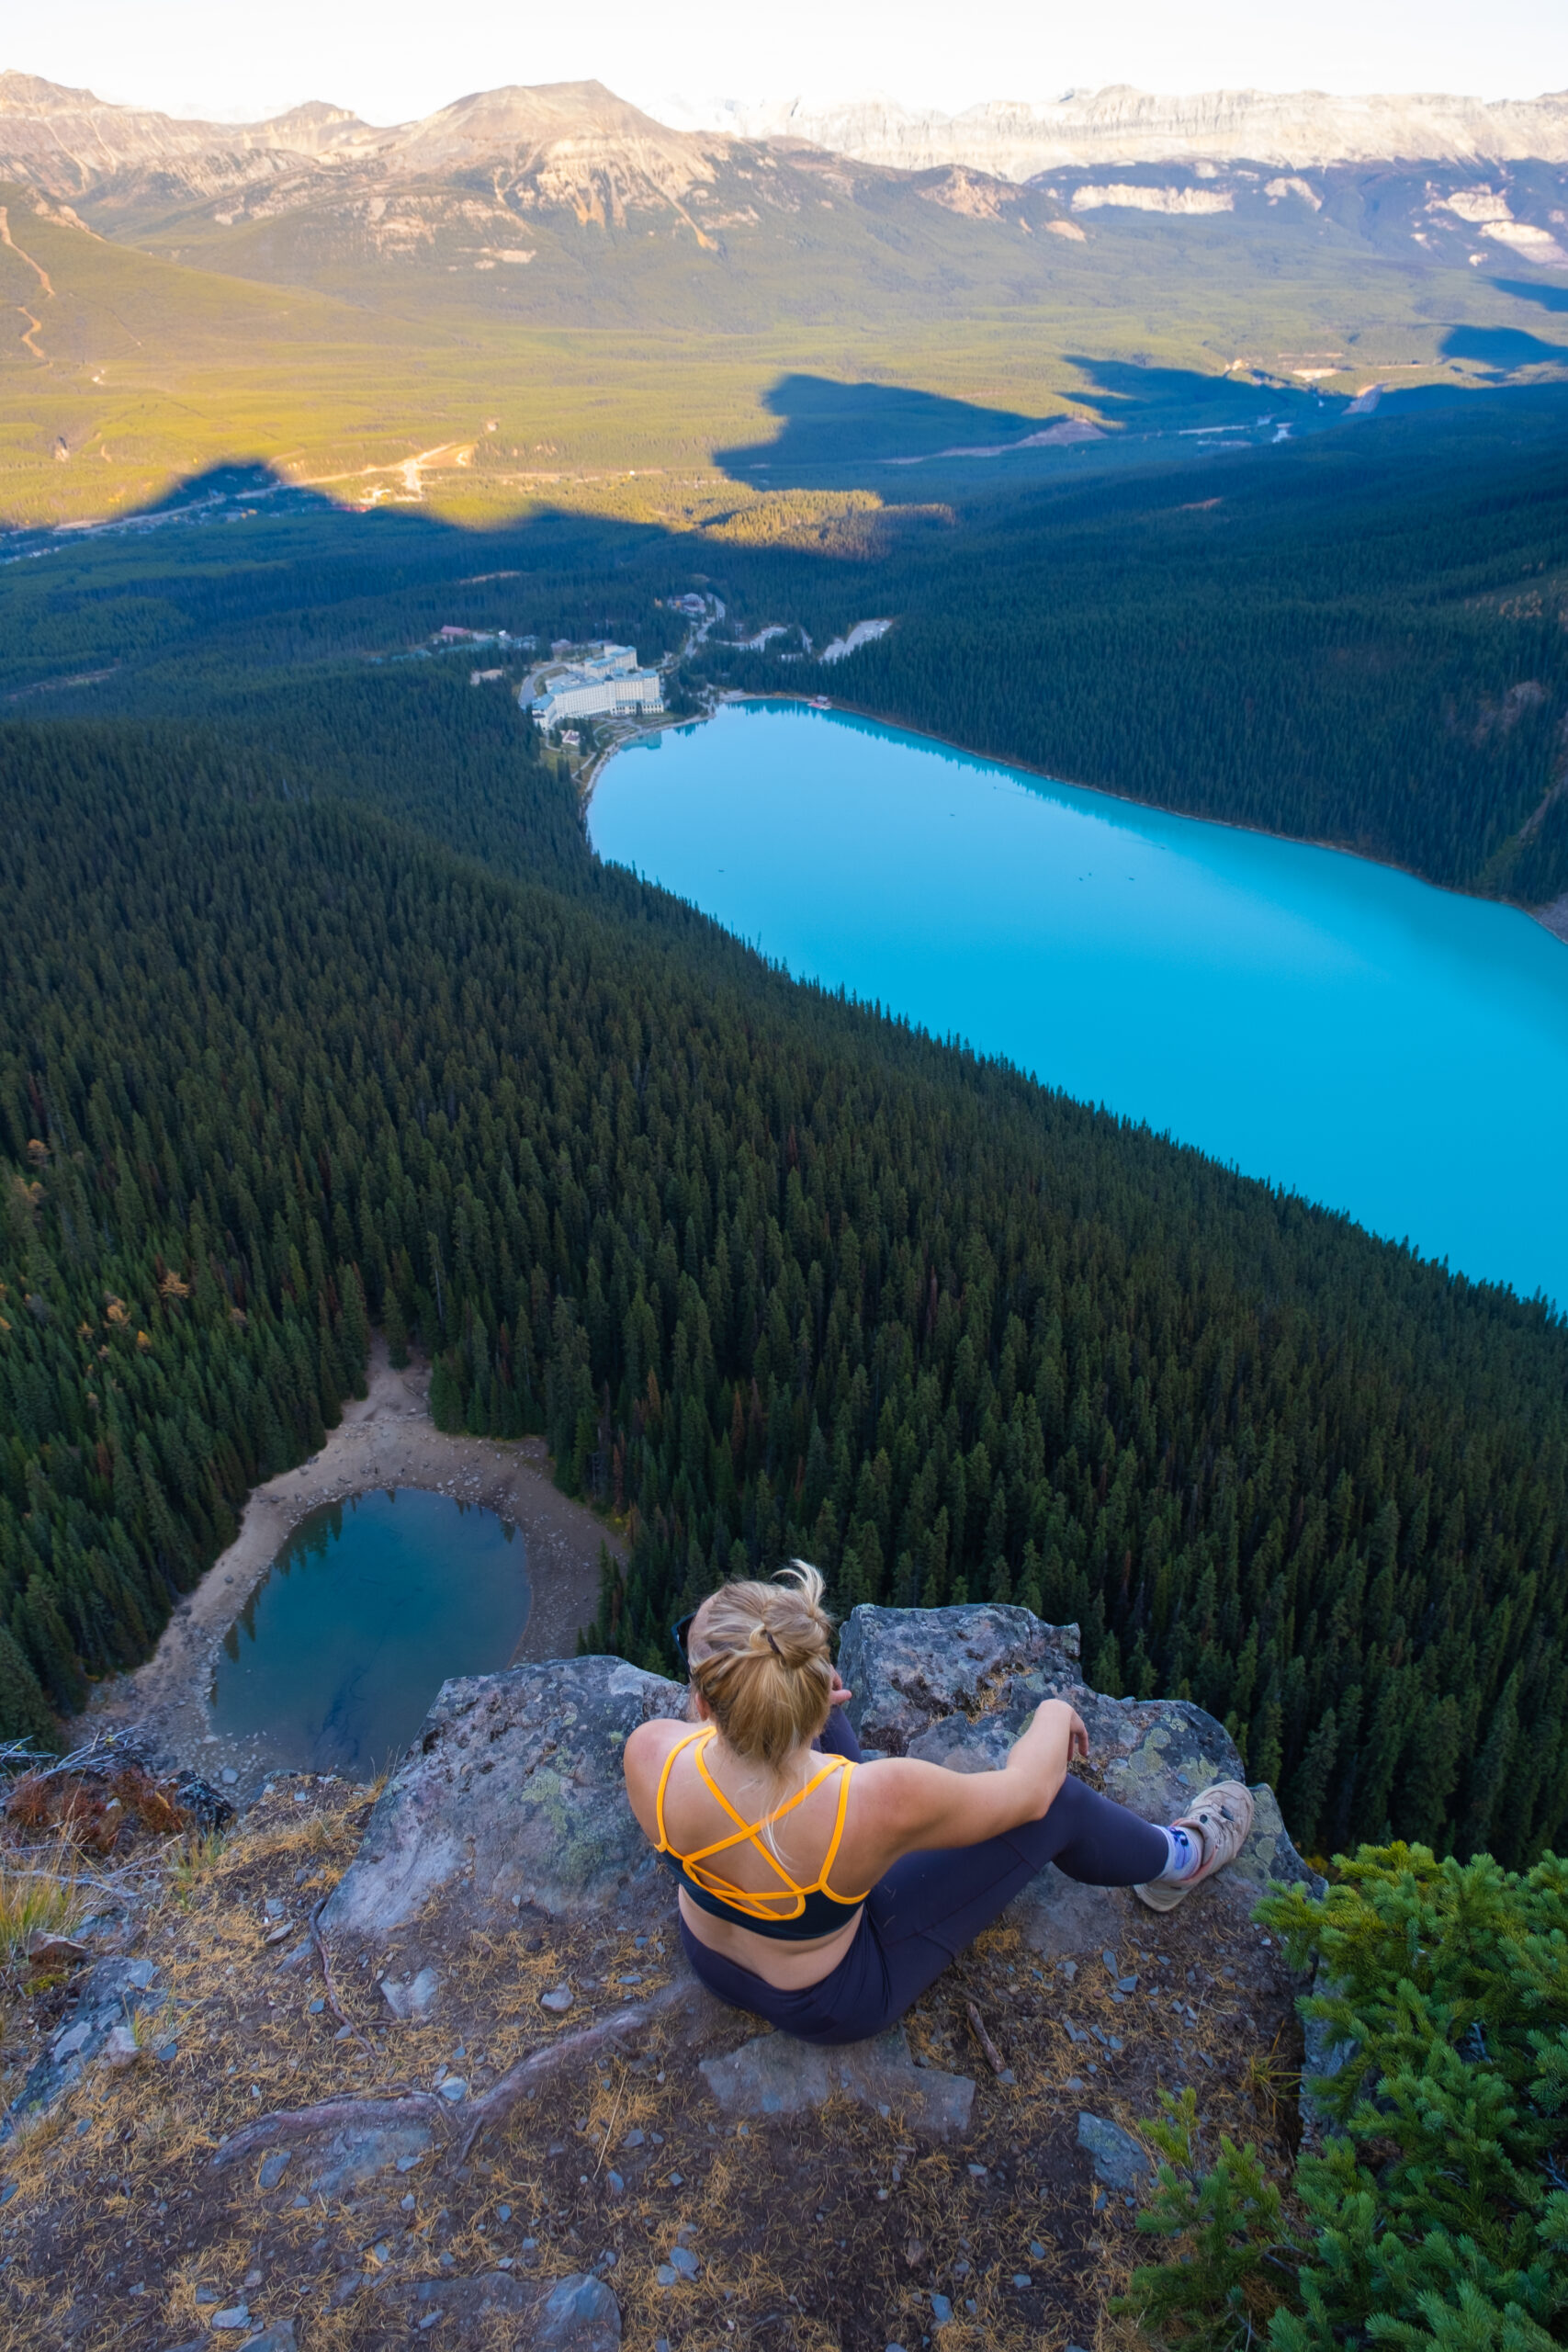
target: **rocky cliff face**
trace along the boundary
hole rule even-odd
[[[117,106],[33,75],[0,73],[0,173],[55,199],[111,198],[119,205],[244,198],[252,217],[295,209],[321,198],[374,204],[423,182],[450,183],[471,172],[513,211],[558,206],[601,223],[642,208],[683,212],[690,200],[790,212],[819,200],[816,184],[797,186],[802,143],[852,162],[909,173],[968,170],[1018,184],[1051,172],[1141,164],[1208,165],[1243,161],[1289,170],[1421,162],[1470,168],[1521,159],[1568,163],[1568,94],[1506,103],[1427,96],[1352,97],[1234,90],[1170,97],[1119,85],[1041,105],[996,101],[951,116],[874,98],[824,109],[798,100],[763,107],[721,106],[709,127],[676,130],[627,104],[597,82],[506,87],[468,96],[415,122],[379,129],[319,101],[255,125],[213,124]],[[470,205],[482,201],[479,184],[461,189]]]
[[[1153,2167],[1137,2128],[1162,2087],[1194,2082],[1206,2119],[1287,2164],[1295,1983],[1249,1914],[1260,1886],[1305,1877],[1267,1790],[1241,1865],[1157,1920],[1122,1892],[1077,1888],[1050,1870],[889,2033],[845,2051],[807,2050],[712,1999],[688,1973],[673,1928],[673,1894],[626,1806],[619,1751],[637,1721],[684,1710],[682,1688],[612,1658],[582,1658],[449,1683],[373,1808],[333,1781],[275,1782],[217,1857],[187,1860],[162,1896],[134,1900],[69,1991],[40,1994],[31,2036],[5,2049],[12,2132],[0,2149],[0,2220],[9,2292],[36,2315],[35,2340],[81,2352],[196,2352],[209,2322],[254,2352],[379,2346],[434,2328],[539,2352],[611,2352],[616,2341],[740,2341],[761,2330],[787,2352],[879,2352],[957,2323],[960,2341],[1093,2340],[1104,2302],[1145,2250],[1133,2229]],[[840,1646],[863,1743],[971,1770],[997,1761],[1042,1698],[1059,1692],[1084,1714],[1105,1787],[1152,1817],[1168,1816],[1240,1762],[1220,1724],[1190,1705],[1111,1702],[1080,1681],[1077,1633],[1008,1606],[854,1612]]]
[[[0,73],[0,172],[56,198],[71,198],[121,173],[162,174],[171,186],[201,194],[298,165],[300,161],[363,151],[383,137],[344,109],[309,103],[268,121],[253,125],[215,124],[102,102],[91,91],[64,87],[32,74]]]
[[[217,124],[118,107],[28,74],[0,74],[0,173],[58,200],[109,196],[118,204],[231,198],[244,197],[251,214],[294,209],[326,195],[369,203],[423,180],[451,181],[478,167],[491,196],[528,204],[558,205],[601,221],[638,207],[666,208],[716,179],[714,157],[728,141],[669,130],[593,82],[498,89],[469,96],[413,123],[376,129],[344,110],[314,102],[255,126]],[[480,191],[463,189],[471,206]]]

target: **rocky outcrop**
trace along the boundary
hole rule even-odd
[[[999,1690],[1016,1674],[1037,1669],[1053,1683],[1077,1684],[1078,1628],[1050,1625],[1019,1606],[987,1604],[960,1609],[897,1610],[865,1605],[853,1611],[840,1640],[840,1676],[854,1694],[846,1711],[863,1747],[896,1755],[909,1753],[914,1741],[942,1720],[973,1719],[990,1710]]]
[[[1077,1708],[1089,1731],[1093,1775],[1107,1794],[1150,1820],[1173,1821],[1214,1781],[1246,1778],[1240,1754],[1221,1724],[1190,1702],[1109,1700],[1079,1679],[1077,1627],[1048,1625],[1021,1608],[985,1603],[961,1610],[900,1611],[865,1607],[854,1611],[840,1644],[840,1671],[854,1693],[848,1712],[863,1744],[960,1770],[995,1770],[1043,1700],[1060,1697]],[[1100,1951],[1132,1917],[1124,1893],[1077,1885],[1052,1868],[1040,1874],[1009,1914],[1034,1951],[1059,1957]],[[1271,1788],[1258,1786],[1253,1834],[1236,1864],[1214,1884],[1212,1898],[1247,1913],[1269,1885],[1319,1884],[1291,1842]]]
[[[9,2113],[0,2122],[0,2142],[8,2137],[21,2119],[51,2109],[108,2053],[115,2036],[138,2032],[138,2019],[163,2008],[165,1996],[155,1982],[160,1971],[152,1960],[116,1957],[96,1962],[78,1982],[73,2013],[51,2037],[42,2055],[31,2068]],[[177,2053],[172,2021],[156,2039],[154,2055],[170,2060]]]
[[[689,1973],[672,1925],[673,1894],[626,1807],[619,1757],[637,1722],[684,1712],[681,1686],[603,1657],[449,1683],[369,1815],[326,1782],[266,1791],[245,1814],[219,1867],[147,1911],[141,1950],[84,1971],[65,2017],[53,2010],[17,2109],[57,2109],[54,2130],[17,2136],[31,2170],[0,2160],[10,2280],[81,2279],[67,2339],[167,2352],[174,2289],[199,2275],[203,2302],[187,2319],[251,2352],[285,2352],[343,2312],[355,2341],[502,2340],[525,2352],[611,2352],[618,2341],[739,2340],[777,2320],[779,2281],[832,2328],[852,2311],[907,2345],[949,2322],[1093,2342],[1106,2253],[1136,2258],[1133,2230],[1154,2177],[1144,2121],[1164,2089],[1191,2082],[1210,2116],[1254,2110],[1247,2070],[1269,2051],[1291,2065],[1298,1978],[1250,1914],[1259,1887],[1305,1877],[1267,1790],[1240,1865],[1158,1922],[1124,1891],[1077,1887],[1049,1870],[883,2034],[848,2048],[809,2048],[712,1997]],[[1077,1633],[1014,1608],[856,1611],[840,1647],[866,1745],[968,1770],[997,1763],[1043,1697],[1069,1698],[1089,1726],[1092,1775],[1144,1814],[1168,1816],[1239,1763],[1221,1724],[1188,1704],[1113,1701],[1081,1681]],[[125,2229],[136,2267],[97,2274],[103,2174],[82,2147],[141,2167]],[[299,1855],[343,1872],[310,1940],[280,1954],[274,1926],[311,1900]],[[137,2119],[178,2093],[179,2143],[141,2154]],[[1287,2162],[1286,2126],[1259,2113],[1278,2166]]]
[[[435,1896],[474,1923],[504,1923],[525,1903],[558,1917],[603,1909],[636,1878],[645,1882],[657,1865],[626,1803],[620,1759],[626,1736],[640,1720],[685,1713],[684,1689],[614,1657],[595,1657],[519,1668],[493,1676],[454,1679],[444,1684],[412,1749],[392,1775],[368,1826],[360,1852],[327,1904],[321,1925],[328,1931],[361,1940],[408,1925]]]
[[[525,1905],[557,1918],[589,1917],[655,1894],[656,1861],[625,1800],[620,1758],[626,1736],[641,1720],[685,1713],[684,1688],[613,1657],[597,1657],[533,1666],[445,1684],[415,1745],[387,1783],[355,1859],[324,1909],[323,1929],[362,1942],[408,1926],[438,1897],[449,1925],[509,1926]],[[1062,1696],[1079,1710],[1089,1733],[1094,1770],[1108,1793],[1150,1819],[1173,1819],[1212,1781],[1244,1775],[1240,1757],[1221,1724],[1187,1702],[1109,1700],[1081,1681],[1077,1626],[1051,1626],[1020,1607],[983,1604],[939,1611],[857,1608],[840,1637],[840,1669],[853,1693],[848,1712],[865,1747],[970,1770],[997,1768],[1043,1698]],[[1076,1885],[1050,1869],[1015,1904],[1013,1916],[1033,1951],[1055,1955],[1097,1951],[1115,1939],[1125,1895]],[[1241,1860],[1220,1884],[1226,1903],[1248,1909],[1268,1884],[1304,1883],[1311,1876],[1289,1840],[1270,1790],[1258,1790],[1258,1823]]]

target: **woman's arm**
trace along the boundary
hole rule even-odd
[[[998,1770],[965,1773],[914,1759],[887,1759],[857,1773],[857,1804],[852,1845],[863,1876],[872,1882],[908,1851],[967,1847],[1043,1817],[1060,1791],[1072,1760],[1089,1756],[1088,1736],[1080,1717],[1065,1701],[1047,1701],[1040,1708]]]

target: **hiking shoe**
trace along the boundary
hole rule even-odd
[[[1205,1790],[1190,1812],[1171,1824],[1197,1837],[1203,1856],[1197,1870],[1181,1881],[1158,1880],[1134,1886],[1133,1892],[1146,1906],[1157,1912],[1168,1912],[1179,1905],[1191,1891],[1236,1860],[1252,1828],[1255,1808],[1250,1792],[1241,1783],[1225,1780]]]

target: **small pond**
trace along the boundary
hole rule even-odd
[[[224,1638],[211,1696],[212,1729],[226,1739],[254,1743],[257,1760],[270,1768],[371,1778],[412,1737],[445,1679],[500,1669],[509,1663],[527,1622],[531,1599],[524,1539],[514,1525],[490,1511],[421,1489],[402,1488],[326,1507],[301,1521]]]

